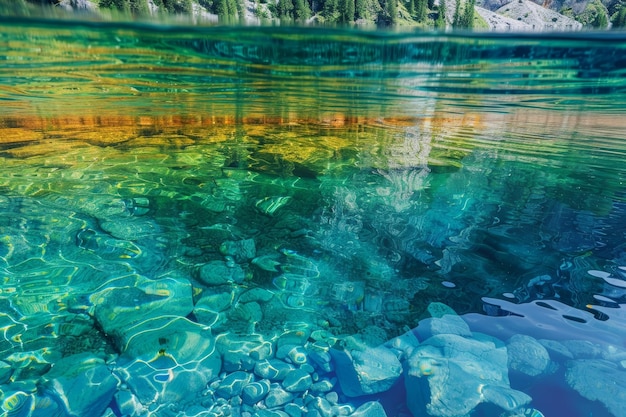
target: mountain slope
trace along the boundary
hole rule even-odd
[[[541,6],[529,0],[515,0],[496,10],[496,13],[503,16],[529,25],[531,30],[536,31],[573,31],[582,29],[582,24],[574,20],[547,8]]]

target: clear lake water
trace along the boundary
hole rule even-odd
[[[397,32],[320,28],[187,27],[112,23],[1,19],[0,42],[0,407],[6,416],[65,416],[458,417],[473,416],[626,417],[626,118],[626,34],[618,32],[527,35]]]

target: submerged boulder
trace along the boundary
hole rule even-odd
[[[252,259],[256,257],[256,252],[255,241],[252,239],[244,239],[246,240],[232,241],[229,240],[224,242],[220,245],[220,251],[223,255],[230,256],[234,257],[237,261],[247,261]]]
[[[472,334],[468,325],[462,318],[455,314],[446,314],[438,318],[434,318],[426,321],[425,326],[430,332],[432,335],[443,334],[454,334],[467,337],[471,336]]]
[[[498,346],[490,339],[478,340],[453,334],[440,334],[431,337],[415,348],[407,362],[408,371],[405,379],[407,398],[411,398],[407,405],[415,417],[422,416],[425,412],[430,416],[453,417],[462,417],[467,415],[481,403],[490,403],[500,407],[507,411],[514,411],[529,403],[531,399],[527,394],[510,388],[508,376],[507,353],[505,346]]]
[[[508,364],[509,368],[530,376],[537,376],[543,374],[549,370],[550,364],[550,358],[547,349],[531,336],[518,334],[513,336],[507,341],[508,359]]]
[[[56,362],[55,366],[45,375],[44,389],[49,396],[55,399],[57,403],[62,404],[68,416],[98,416],[102,414],[112,400],[118,385],[118,379],[114,377],[103,359],[90,353],[81,353],[66,357]]]
[[[566,379],[569,385],[584,397],[592,401],[598,400],[605,405],[612,415],[617,416],[626,416],[626,370],[621,366],[609,361],[598,359],[576,359],[568,362],[568,366],[566,374]]]
[[[396,355],[391,350],[384,346],[372,347],[363,347],[362,349],[342,350],[334,348],[330,350],[338,380],[343,393],[347,396],[352,397],[378,393],[388,390],[398,379],[402,373],[402,366]]]
[[[198,271],[197,278],[202,284],[209,286],[215,286],[231,284],[232,282],[239,284],[243,282],[245,278],[245,272],[239,265],[219,260],[214,260],[203,265]]]
[[[383,407],[379,402],[375,401],[371,401],[361,405],[360,407],[355,410],[353,414],[350,415],[353,417],[388,417]]]
[[[114,365],[114,372],[129,388],[143,406],[172,403],[181,404],[191,402],[221,370],[222,364],[221,356],[216,347],[216,342],[209,329],[182,317],[171,318],[166,316],[152,319],[142,325],[142,331],[129,340],[128,345]]]
[[[112,338],[118,349],[123,353],[134,336],[144,332],[146,326],[151,320],[165,316],[176,317],[186,317],[193,309],[192,287],[189,281],[184,279],[168,277],[157,280],[151,280],[139,275],[113,279],[105,288],[90,296],[94,306],[94,316],[96,321],[108,336]]]

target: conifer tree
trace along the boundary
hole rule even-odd
[[[611,19],[612,24],[614,29],[615,28],[621,28],[626,27],[626,5],[621,5],[621,6],[613,15]]]
[[[453,27],[459,29],[470,29],[473,27],[474,13],[475,0],[466,0],[462,9],[461,6],[461,0],[456,0],[455,14],[453,20]]]
[[[234,18],[238,17],[240,8],[241,5],[241,10],[243,13],[243,5],[240,4],[238,0],[228,0],[229,12],[230,16]]]
[[[294,13],[295,17],[295,21],[304,22],[309,19],[311,15],[311,11],[308,4],[307,0],[295,0],[295,9]]]
[[[126,13],[130,13],[130,3],[126,0],[101,0],[100,2],[100,6],[106,8],[116,9],[122,12]]]
[[[415,0],[415,20],[418,22],[425,22],[427,18],[428,14],[428,0]]]
[[[474,22],[475,4],[475,0],[467,0],[465,4],[465,9],[463,15],[463,23],[462,21],[463,26],[462,27],[466,29],[472,29],[473,27]]]
[[[288,20],[293,19],[293,12],[294,6],[292,0],[279,0],[277,6],[278,17],[281,19],[286,19]]]
[[[236,10],[237,18],[238,16],[239,21],[244,21],[245,17],[245,9],[244,0],[234,0],[234,6]]]
[[[387,4],[388,6],[387,10],[389,17],[389,21],[391,25],[395,25],[397,22],[398,13],[397,6],[397,0],[387,0]]]
[[[435,21],[435,28],[440,29],[445,29],[446,27],[446,7],[445,0],[439,0],[438,13],[437,17]]]
[[[462,26],[462,21],[463,17],[461,11],[461,0],[456,0],[455,7],[455,11],[453,17],[453,21],[452,25],[454,28],[458,28]],[[444,0],[439,0],[442,1],[446,1]]]
[[[215,11],[218,15],[219,20],[222,22],[232,22],[236,21],[237,17],[237,5],[236,0],[217,0],[215,7]]]
[[[136,0],[132,2],[131,7],[131,13],[141,16],[146,16],[150,14],[147,0]]]
[[[599,12],[595,20],[594,21],[594,27],[599,29],[603,29],[608,27],[608,19],[606,13],[600,12]]]
[[[354,22],[355,12],[355,0],[341,0],[339,4],[340,6],[340,23],[350,23]]]
[[[355,12],[356,18],[366,18],[367,14],[367,9],[366,0],[356,0],[355,3]]]
[[[326,0],[322,7],[322,14],[328,22],[336,22],[340,18],[339,1],[337,0]]]

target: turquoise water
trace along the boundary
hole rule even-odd
[[[20,416],[431,416],[626,416],[626,189],[626,38],[620,33],[550,35],[430,34],[282,28],[204,28],[3,20],[0,35],[0,330],[0,386],[4,414]]]

